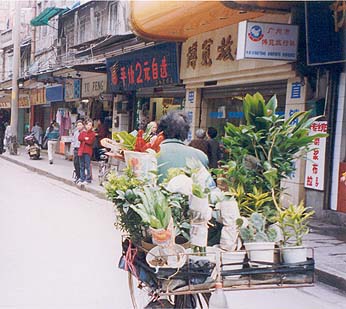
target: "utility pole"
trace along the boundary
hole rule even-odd
[[[15,0],[14,24],[12,31],[13,50],[13,59],[12,82],[11,107],[11,121],[10,125],[11,129],[10,148],[10,154],[15,155],[17,154],[17,144],[18,128],[18,102],[19,92],[18,82],[20,62],[20,37],[21,23],[20,0]]]

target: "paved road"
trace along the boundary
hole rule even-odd
[[[131,308],[125,273],[117,269],[117,263],[120,253],[120,235],[113,227],[114,216],[111,204],[82,191],[51,179],[38,175],[11,163],[0,159],[0,308],[39,309],[92,309]],[[227,296],[232,309],[256,309],[260,308],[273,309],[346,309],[346,296],[331,288],[323,285],[318,285],[312,288],[263,291],[251,291],[228,292]]]

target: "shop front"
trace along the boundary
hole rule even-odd
[[[107,94],[107,75],[102,73],[94,74],[89,72],[88,75],[82,79],[82,97],[81,104],[87,104],[88,108],[87,114],[90,119],[94,120],[94,126],[96,129],[98,125],[97,122],[99,120],[108,132],[112,126],[113,102],[113,96]]]
[[[44,131],[47,129],[52,119],[51,117],[50,104],[50,103],[46,101],[46,88],[42,85],[35,88],[30,89],[30,103],[31,107],[30,110],[31,114],[30,125],[32,127],[37,123],[41,126]]]
[[[298,27],[294,25],[288,25],[289,15],[266,15],[248,24],[233,25],[191,37],[183,43],[181,57],[180,76],[186,88],[186,100],[185,109],[192,121],[192,129],[189,138],[193,138],[195,129],[213,127],[217,129],[219,138],[224,132],[224,127],[227,121],[239,126],[243,118],[242,109],[242,99],[247,93],[252,94],[260,92],[267,101],[275,94],[278,100],[277,112],[288,117],[296,111],[305,111],[305,104],[309,96],[308,85],[296,72],[293,64],[297,56],[298,40]],[[287,184],[291,202],[297,203],[305,197],[304,185],[303,162],[297,161],[298,172],[291,178]],[[254,42],[260,42],[260,46],[252,46],[247,40],[252,38]],[[241,26],[247,31],[241,31]]]
[[[18,100],[18,109],[19,107],[18,114],[18,139],[17,139],[20,144],[24,144],[24,137],[29,134],[31,130],[30,125],[30,98],[28,94],[20,94]]]
[[[107,68],[110,90],[116,95],[114,99],[113,130],[118,131],[124,130],[129,131],[133,129],[143,128],[151,121],[158,121],[162,115],[166,114],[170,109],[179,109],[183,108],[185,99],[185,90],[183,86],[179,84],[178,63],[178,45],[175,43],[162,43],[119,56],[113,58],[107,59]]]

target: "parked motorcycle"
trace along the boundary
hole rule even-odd
[[[29,155],[30,159],[38,160],[40,157],[40,151],[41,149],[37,140],[34,135],[35,134],[30,134],[24,138],[26,145],[27,145],[26,150]]]

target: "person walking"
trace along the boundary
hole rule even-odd
[[[72,144],[73,154],[74,173],[75,175],[75,183],[81,182],[80,181],[80,163],[79,159],[78,152],[80,146],[80,142],[78,139],[81,132],[85,129],[84,126],[83,122],[80,120],[79,119],[76,123],[76,127],[73,134]]]
[[[36,122],[34,126],[32,128],[31,133],[33,134],[37,141],[40,147],[42,145],[42,141],[43,131],[38,122]]]
[[[47,129],[44,138],[48,139],[47,140],[48,151],[48,156],[49,164],[53,164],[53,162],[54,154],[56,150],[56,146],[58,142],[59,136],[60,138],[59,127],[56,121],[54,120]]]
[[[218,142],[215,138],[217,137],[217,131],[214,127],[210,127],[207,129],[207,133],[208,141],[207,139],[208,145],[208,151],[209,167],[212,168],[217,168],[218,166],[218,162],[221,158],[221,153],[220,146]]]
[[[91,159],[93,151],[93,144],[96,138],[95,134],[93,131],[93,124],[92,120],[87,120],[85,124],[85,130],[80,133],[78,139],[80,142],[78,153],[80,166],[80,184],[83,185],[91,183]]]
[[[202,151],[207,155],[208,155],[208,141],[204,138],[206,138],[206,134],[205,130],[201,129],[197,129],[195,134],[197,138],[190,141],[189,146],[193,147]]]
[[[0,122],[0,155],[4,152],[5,152],[4,146],[5,130],[6,130],[5,123],[4,124],[1,120]]]

